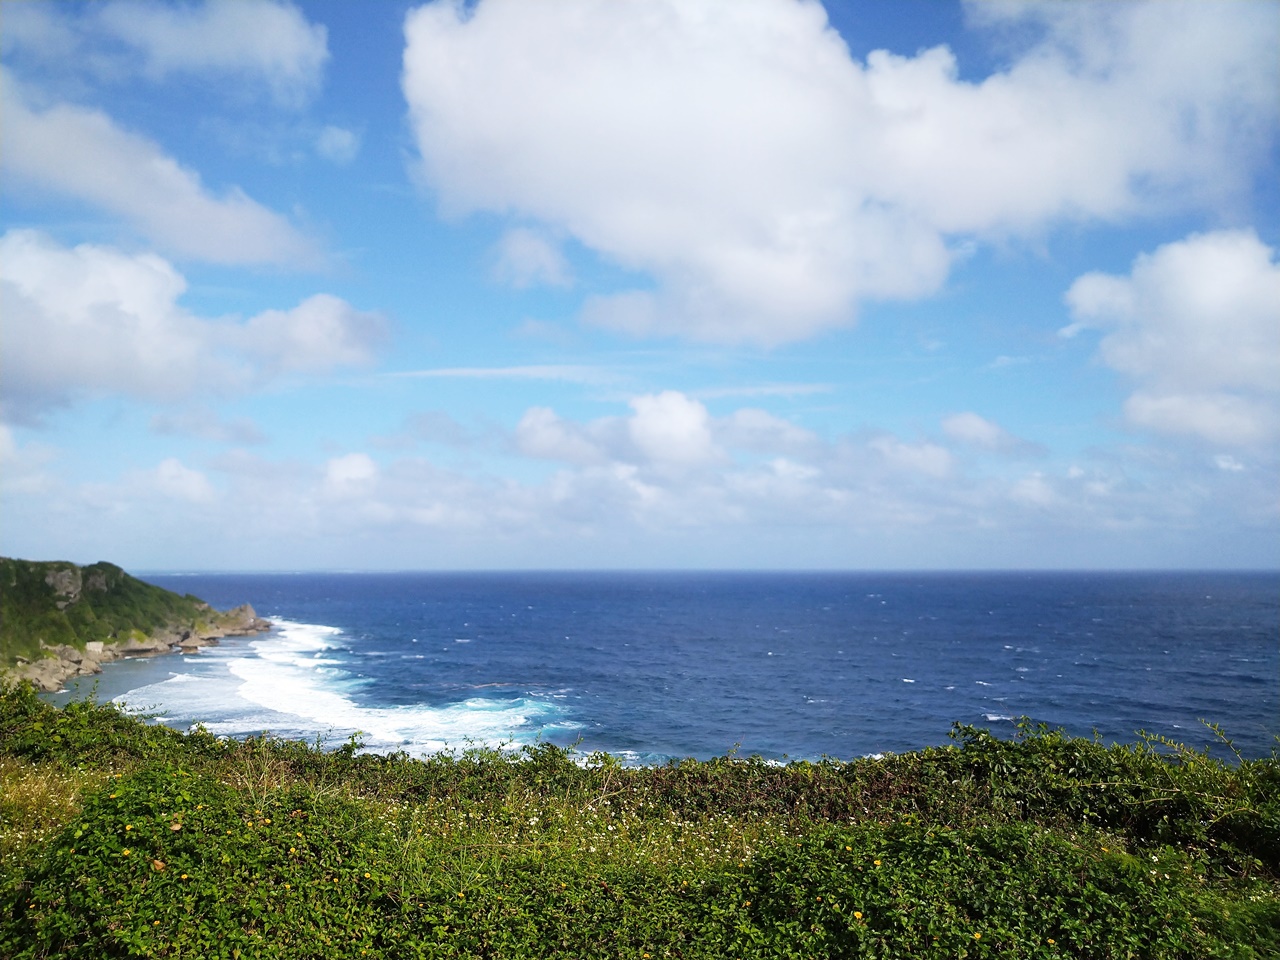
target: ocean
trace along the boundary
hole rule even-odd
[[[1218,741],[1202,720],[1219,725],[1244,757],[1269,756],[1280,732],[1280,573],[563,573],[248,574],[148,575],[145,580],[224,608],[247,602],[277,625],[269,634],[225,640],[196,654],[117,662],[55,699],[95,693],[182,729],[198,723],[218,734],[241,736],[264,732],[338,746],[357,732],[367,749],[423,755],[447,749],[549,742],[645,764],[736,753],[778,760],[859,757],[944,744],[955,721],[1011,735],[1020,716],[1109,742],[1134,742],[1140,730],[1198,747]]]

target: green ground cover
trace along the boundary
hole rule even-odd
[[[957,727],[954,745],[874,760],[777,765],[735,757],[630,770],[607,756],[578,757],[550,745],[510,752],[475,750],[420,761],[264,738],[233,742],[146,724],[89,701],[57,710],[23,687],[0,695],[0,957],[458,957],[531,958],[922,957],[1255,958],[1280,956],[1280,757],[1243,761],[1221,746],[1226,759],[1155,740],[1113,748],[1027,725],[1012,741]]]

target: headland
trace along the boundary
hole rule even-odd
[[[244,636],[262,632],[272,627],[247,604],[220,612],[195,596],[180,595],[135,578],[117,566],[103,562],[82,566],[63,561],[47,562],[0,558],[0,682],[28,680],[42,692],[57,692],[68,679],[98,673],[103,663],[127,657],[149,657],[175,652],[190,652],[229,636]]]

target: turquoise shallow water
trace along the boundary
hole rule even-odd
[[[1200,718],[1220,724],[1247,756],[1269,753],[1280,725],[1280,574],[512,574],[347,574],[148,576],[148,580],[224,607],[248,602],[280,624],[270,635],[232,639],[198,654],[112,664],[98,681],[99,697],[118,698],[180,727],[199,722],[230,736],[259,732],[341,741],[359,729],[371,748],[426,753],[450,746],[547,741],[613,752],[638,762],[739,751],[775,758],[849,757],[944,743],[953,720],[1009,732],[1020,715],[1106,740],[1132,741],[1139,728],[1198,745],[1213,740]]]

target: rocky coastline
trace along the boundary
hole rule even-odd
[[[0,671],[0,678],[7,682],[29,681],[41,692],[58,692],[69,679],[100,673],[103,663],[125,658],[157,656],[172,653],[191,653],[205,646],[216,645],[221,638],[231,636],[246,636],[264,632],[272,627],[272,623],[257,616],[252,606],[246,604],[223,613],[213,613],[217,621],[201,628],[172,627],[158,631],[147,637],[115,641],[93,641],[85,643],[82,649],[69,644],[49,645],[41,644],[42,656],[34,658],[18,656],[14,665]]]

